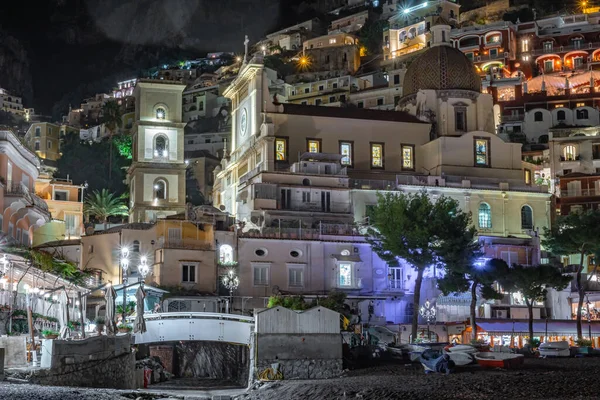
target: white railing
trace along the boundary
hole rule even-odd
[[[173,312],[171,313],[158,313],[145,315],[146,325],[146,332],[142,334],[138,333],[134,334],[135,344],[177,341],[213,341],[243,344],[250,344],[251,336],[254,329],[254,317],[230,314],[195,312]]]

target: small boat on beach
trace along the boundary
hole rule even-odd
[[[458,366],[462,366],[471,364],[475,362],[474,354],[478,351],[474,346],[466,345],[456,345],[452,346],[446,346],[443,351],[443,353],[448,355],[453,362]]]
[[[541,344],[538,349],[541,357],[570,357],[570,349],[569,342],[565,341],[558,341],[556,342],[545,342]]]
[[[475,359],[480,366],[486,368],[499,368],[508,369],[517,368],[524,363],[524,356],[521,354],[517,354],[498,352],[479,352],[474,355]]]

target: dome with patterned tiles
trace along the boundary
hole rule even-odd
[[[437,90],[458,89],[481,92],[481,79],[471,61],[459,50],[455,48],[449,43],[450,27],[446,25],[436,25],[431,28],[432,38],[432,46],[413,61],[408,68],[404,78],[403,89],[404,96],[414,94],[423,89]]]

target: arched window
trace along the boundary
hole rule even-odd
[[[481,203],[479,207],[478,216],[479,227],[482,229],[491,229],[492,227],[491,210],[490,206],[486,203]]]
[[[576,111],[576,115],[577,119],[588,119],[589,117],[588,110],[586,109],[580,109]]]
[[[166,110],[162,107],[158,107],[155,112],[156,114],[156,119],[161,120],[167,119],[166,118]]]
[[[226,245],[221,245],[219,249],[219,261],[221,264],[232,263],[233,261],[233,250],[232,246],[225,244]]]
[[[140,251],[140,242],[138,240],[134,240],[136,241],[133,241],[132,250],[132,252],[137,253],[141,252]]]
[[[154,156],[157,157],[167,157],[168,155],[168,142],[166,137],[162,135],[158,135],[155,139],[154,150]]]
[[[563,156],[565,161],[575,161],[577,158],[577,151],[575,146],[573,145],[568,145],[564,147],[563,152]]]
[[[165,181],[161,179],[158,180],[154,182],[154,198],[160,200],[165,200],[167,197],[167,186]]]
[[[537,122],[542,122],[543,120],[543,113],[540,111],[534,113],[534,121]]]
[[[533,229],[533,214],[532,209],[529,205],[524,205],[521,209],[521,227],[522,229],[526,229],[528,230]]]
[[[557,113],[557,119],[558,121],[562,121],[566,120],[566,114],[564,110],[559,110]]]

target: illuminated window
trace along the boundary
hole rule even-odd
[[[565,161],[575,161],[577,158],[577,154],[576,147],[572,145],[568,145],[564,147],[563,152],[563,156]]]
[[[275,141],[275,157],[276,161],[287,161],[287,139],[283,138],[276,138]]]
[[[308,152],[313,153],[318,153],[320,152],[320,148],[321,142],[320,140],[313,139],[309,139],[308,138],[307,143]]]
[[[154,152],[154,156],[157,157],[167,157],[168,155],[168,142],[165,136],[161,135],[157,135],[155,139]]]
[[[232,246],[226,244],[219,246],[219,262],[222,264],[232,263],[233,261],[233,250]]]
[[[412,145],[402,145],[401,150],[402,148],[402,169],[405,170],[414,170],[414,146]]]
[[[529,41],[526,39],[525,38],[522,42],[522,52],[528,52],[529,50]]]
[[[555,108],[563,108],[564,106],[564,104],[557,104],[556,103]]]
[[[333,39],[329,39],[329,44],[336,44],[336,40],[337,42],[336,38],[331,38]]]
[[[585,103],[576,103],[576,107],[584,107],[585,105]]]
[[[165,181],[161,179],[154,182],[154,198],[159,200],[163,200],[167,198],[167,186]]]
[[[478,214],[478,219],[479,227],[482,229],[491,229],[492,227],[491,210],[490,206],[486,203],[481,203],[479,207]]]
[[[475,166],[489,166],[489,139],[485,138],[475,138],[475,149],[474,147],[475,155]]]
[[[342,165],[347,166],[352,166],[353,164],[353,142],[345,141],[341,141],[340,144],[340,153],[342,157],[340,161]]]
[[[371,168],[383,168],[383,166],[384,148],[382,143],[371,143]]]
[[[347,287],[352,286],[352,264],[350,263],[339,263],[339,286],[342,287]]]
[[[528,230],[533,229],[533,214],[532,209],[529,205],[524,205],[521,209],[521,219],[522,229],[526,229]]]
[[[166,111],[164,108],[160,107],[156,109],[156,119],[163,120],[166,118]]]

